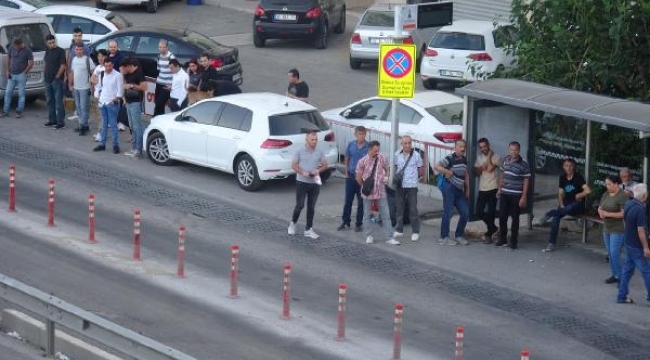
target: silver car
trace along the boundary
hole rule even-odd
[[[379,45],[384,42],[390,42],[394,32],[394,6],[387,4],[375,4],[366,10],[356,26],[350,41],[350,67],[353,69],[359,69],[363,63],[377,62],[379,55]],[[415,44],[417,48],[417,70],[419,71],[420,62],[426,50],[428,43],[432,36],[438,28],[427,28],[407,31],[402,31],[402,36],[406,37],[402,42],[408,44]]]

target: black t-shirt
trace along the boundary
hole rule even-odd
[[[214,82],[219,79],[219,75],[215,68],[208,66],[207,68],[203,68],[201,74],[201,86],[200,91],[208,91],[213,90],[215,85]]]
[[[44,82],[51,82],[55,77],[61,66],[66,64],[65,50],[59,47],[52,49],[47,48],[44,58]]]
[[[309,88],[307,84],[303,81],[300,82],[295,84],[292,83],[288,85],[288,93],[298,98],[308,98],[309,96]]]
[[[220,96],[234,94],[238,94],[242,92],[240,88],[236,84],[231,81],[225,80],[218,80],[214,82],[214,96]]]
[[[129,84],[138,85],[145,81],[145,77],[141,69],[137,68],[133,73],[127,74],[125,76],[125,84]],[[124,92],[124,97],[128,103],[137,102],[142,102],[142,91],[135,89],[126,89]]]
[[[559,181],[559,188],[564,191],[564,199],[565,205],[576,202],[575,198],[577,194],[583,191],[582,188],[586,183],[583,177],[578,173],[574,173],[572,178],[568,181],[566,174],[561,175]]]

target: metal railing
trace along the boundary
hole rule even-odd
[[[196,359],[179,351],[136,333],[89,312],[72,305],[56,297],[43,292],[4,275],[0,275],[0,298],[45,318],[46,322],[46,354],[52,357],[55,353],[55,323],[125,355],[144,360],[196,360]]]
[[[442,199],[442,195],[437,187],[434,168],[435,164],[453,152],[453,146],[442,145],[413,139],[413,147],[418,150],[423,158],[423,163],[428,164],[430,168],[425,172],[425,176],[418,185],[419,195]],[[337,144],[347,144],[354,139],[354,132],[355,126],[347,123],[331,119],[327,119],[333,132],[335,133],[335,137]],[[389,142],[391,138],[391,133],[375,129],[367,129],[366,139],[369,141],[376,140],[380,142],[381,146],[380,152],[385,156],[389,156]],[[339,147],[339,153],[343,155],[344,148]]]

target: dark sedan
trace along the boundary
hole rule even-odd
[[[148,27],[134,27],[118,31],[90,45],[95,61],[96,59],[96,50],[103,49],[108,49],[108,42],[116,39],[120,53],[125,57],[136,58],[140,63],[145,75],[151,77],[157,77],[158,73],[157,69],[158,45],[161,39],[167,40],[168,49],[183,65],[193,58],[198,59],[202,53],[209,53],[211,64],[224,79],[229,79],[238,85],[243,83],[242,68],[238,58],[238,48],[223,45],[199,33],[188,30],[184,31],[170,28]]]

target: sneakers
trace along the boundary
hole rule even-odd
[[[372,235],[370,235],[366,237],[366,244],[372,244],[374,243],[374,239]]]
[[[310,229],[304,231],[304,236],[313,239],[317,239],[321,236],[319,235],[313,231],[314,230],[310,228]]]
[[[22,112],[18,112],[18,110],[15,114],[16,119],[17,118],[21,118],[22,116]]]
[[[53,128],[53,129],[58,130],[65,128],[67,126],[64,124],[56,124],[58,125],[54,125]]]
[[[392,238],[385,242],[388,244],[391,245],[401,245],[400,241],[397,240],[393,238]]]
[[[99,132],[95,134],[94,137],[95,141],[97,142],[101,142],[102,138],[101,140],[101,132],[100,134]]]
[[[461,236],[462,237],[457,237],[455,240],[462,245],[465,246],[469,245],[469,243],[466,239]]]
[[[78,130],[79,136],[84,136],[88,133],[89,129],[88,127],[79,127]]]
[[[535,226],[543,226],[548,222],[550,218],[545,215],[539,218],[534,218],[532,222],[532,225]]]
[[[100,151],[105,151],[106,148],[105,145],[100,145],[102,144],[98,145],[94,148],[93,147],[93,151],[97,152]]]
[[[411,241],[415,242],[419,240],[419,233],[413,233],[411,236]]]
[[[0,118],[4,117],[9,116],[9,113],[7,112],[2,111],[1,113],[0,111]]]
[[[114,154],[118,154],[120,153],[120,149],[119,146],[113,146],[113,152]]]
[[[51,127],[57,124],[55,122],[51,122],[49,121],[43,124],[44,127]]]
[[[66,119],[73,121],[71,120],[75,120],[79,119],[79,116],[75,114],[70,116]]]
[[[501,240],[499,240],[493,244],[495,245],[493,246],[498,247],[502,247],[507,246],[509,245],[505,242]]]
[[[342,223],[337,229],[337,231],[348,230],[350,229],[350,225],[345,223]]]
[[[133,149],[133,150],[128,151],[124,153],[125,156],[134,157],[139,153],[138,150]]]
[[[446,237],[439,240],[439,244],[442,245],[454,246],[458,244],[455,240],[450,239],[449,237]]]
[[[611,284],[618,283],[619,281],[619,279],[614,276],[610,276],[609,278],[605,280],[606,285],[607,284]]]
[[[395,231],[393,234],[393,238],[402,237],[403,237],[403,232]]]
[[[546,247],[543,251],[544,252],[551,252],[555,251],[555,247],[556,248],[554,244],[550,243],[548,243]]]
[[[292,222],[291,221],[288,227],[288,235],[294,235],[296,234],[296,230],[295,226],[296,224]]]
[[[362,232],[363,230],[363,229],[362,225],[356,225],[354,231],[357,232]]]

